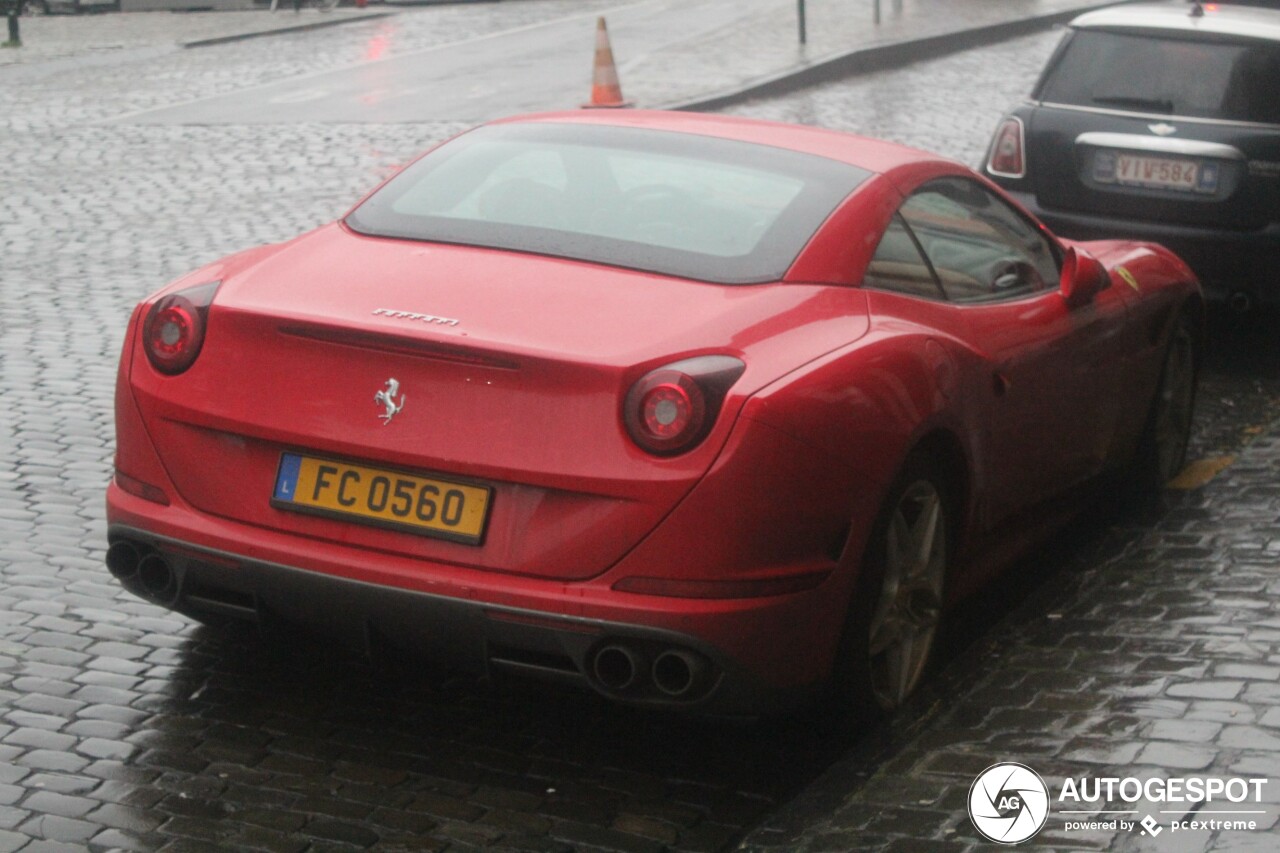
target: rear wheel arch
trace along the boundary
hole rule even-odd
[[[965,451],[959,438],[949,430],[938,428],[928,432],[913,444],[895,473],[891,484],[883,498],[870,534],[859,556],[856,576],[851,584],[845,619],[837,645],[832,674],[833,693],[840,704],[860,715],[872,715],[891,709],[902,697],[888,704],[879,698],[875,663],[868,663],[875,623],[881,618],[889,564],[886,559],[888,529],[894,516],[902,511],[903,502],[919,494],[922,482],[936,487],[942,507],[942,538],[945,545],[945,557],[936,605],[940,611],[949,576],[955,565],[964,529],[971,480]],[[936,635],[931,633],[927,640],[931,646]],[[929,662],[927,653],[921,668]]]
[[[968,455],[958,436],[950,430],[936,427],[916,442],[910,454],[923,454],[931,460],[945,479],[944,485],[950,502],[954,528],[951,532],[953,544],[960,544],[966,526],[962,521],[967,518],[971,500],[972,480]]]
[[[944,476],[947,495],[958,530],[951,531],[955,542],[961,539],[971,504],[971,482],[969,456],[957,434],[946,427],[934,426],[907,443],[900,460],[895,466],[884,469],[884,489],[875,504],[877,516],[882,513],[894,487],[901,478],[911,459],[917,455],[927,457]],[[847,568],[851,558],[855,575],[860,574],[869,542],[855,538],[859,526],[854,518],[833,543],[831,554],[833,560],[844,560]],[[855,516],[858,510],[855,506],[850,512]],[[855,576],[852,585],[857,586],[858,580]]]

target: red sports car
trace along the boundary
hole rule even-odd
[[[129,322],[117,383],[117,466],[108,494],[109,569],[134,594],[194,617],[305,625],[357,641],[376,653],[416,650],[466,671],[510,671],[583,684],[619,701],[727,712],[758,712],[830,689],[851,703],[891,710],[919,684],[944,611],[1049,528],[1068,494],[1112,471],[1157,488],[1181,466],[1192,416],[1201,312],[1199,284],[1178,257],[1150,243],[1061,241],[969,168],[916,150],[824,130],[691,113],[569,112],[496,122],[460,135],[413,162],[338,221],[283,244],[250,249],[193,272],[140,303]]]

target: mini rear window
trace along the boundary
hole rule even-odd
[[[547,123],[493,125],[474,130],[429,153],[393,179],[349,215],[345,222],[359,234],[479,246],[551,255],[730,285],[779,280],[832,209],[870,175],[865,170],[821,157],[761,145],[688,134],[629,128]]]
[[[1101,31],[1080,30],[1068,39],[1039,87],[1037,98],[1045,102],[1154,114],[1280,124],[1280,45],[1271,42],[1202,40]]]

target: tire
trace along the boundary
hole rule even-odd
[[[893,712],[911,696],[927,672],[941,623],[943,595],[952,555],[954,501],[942,472],[929,456],[918,452],[911,455],[887,497],[866,552],[839,647],[833,679],[839,704],[862,715],[875,716]]]
[[[1199,344],[1196,326],[1190,313],[1185,311],[1179,317],[1170,334],[1162,365],[1161,374],[1139,445],[1134,484],[1143,498],[1158,498],[1167,483],[1173,479],[1183,467],[1189,442],[1197,387],[1199,359]]]

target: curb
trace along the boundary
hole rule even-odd
[[[986,25],[915,39],[906,39],[835,54],[803,66],[753,80],[741,86],[713,94],[667,104],[662,109],[688,111],[712,111],[735,105],[754,98],[776,96],[850,76],[888,69],[1037,32],[1069,21],[1087,12],[1117,4],[1113,1],[1016,20]]]
[[[370,21],[393,16],[399,12],[378,12],[364,15],[333,19],[266,30],[254,31],[181,43],[182,48],[193,48],[226,44],[255,38],[294,33],[331,27],[356,22]]]

